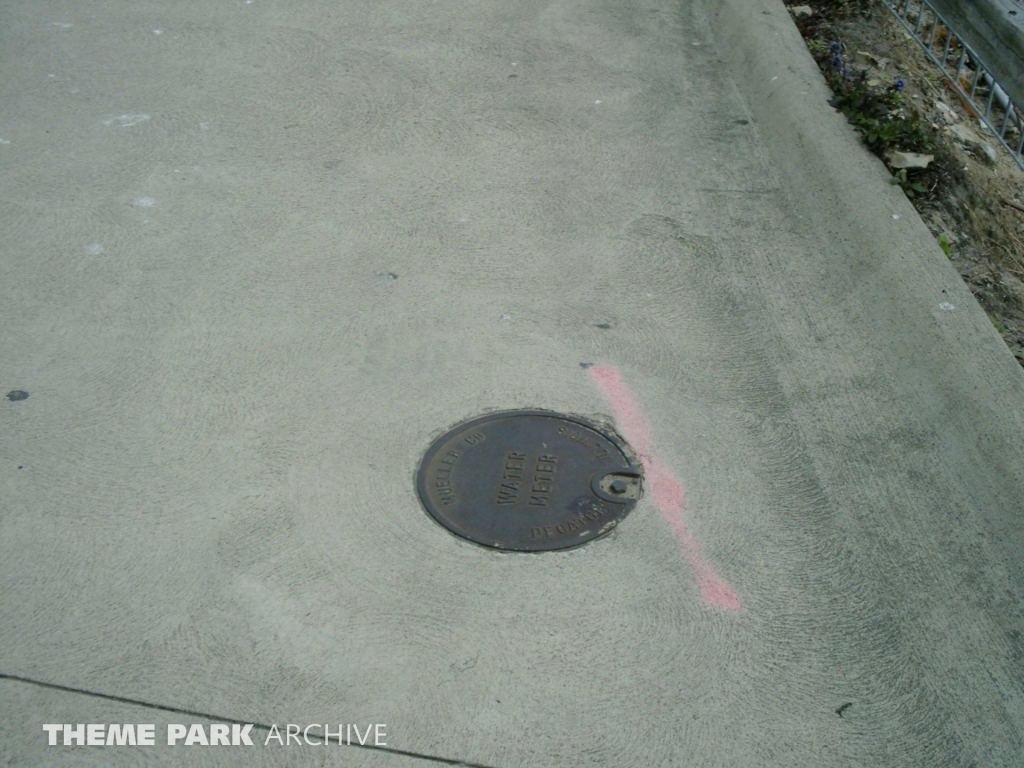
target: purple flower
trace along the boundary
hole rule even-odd
[[[831,61],[832,67],[836,69],[841,69],[843,66],[843,61],[842,57],[838,55],[834,55]]]
[[[903,78],[897,77],[894,82],[894,87],[898,92],[902,92],[905,87],[905,82]]]
[[[842,45],[840,41],[832,41],[828,46],[829,52],[836,56],[841,54]]]

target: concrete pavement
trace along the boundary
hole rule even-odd
[[[283,3],[0,3],[0,136],[2,391],[27,391],[28,399],[0,401],[0,675],[0,740],[0,760],[11,764],[404,765],[569,766],[1015,766],[1024,747],[1024,533],[1024,375],[907,200],[838,114],[782,3],[769,1]],[[611,534],[575,551],[499,554],[455,538],[423,512],[413,486],[419,459],[435,437],[483,411],[545,408],[612,423],[646,458],[648,488],[636,510]],[[387,723],[387,748],[299,746],[233,747],[48,747],[44,723],[111,723],[204,724],[229,720],[253,724]],[[680,517],[672,517],[667,491],[678,486]]]

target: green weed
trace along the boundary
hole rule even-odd
[[[834,41],[826,46],[816,40],[816,45],[810,48],[823,70],[827,81],[835,95],[829,102],[831,106],[840,110],[861,134],[866,144],[881,157],[889,148],[907,152],[926,152],[933,147],[934,141],[928,125],[917,110],[905,105],[900,96],[906,85],[903,78],[898,77],[887,87],[872,86],[867,83],[867,69],[855,74],[852,68],[845,63],[842,41]],[[915,191],[923,192],[928,190],[915,190],[914,185],[903,182],[899,184],[912,196]]]
[[[908,111],[902,104],[896,86],[883,90],[869,87],[861,78],[851,82],[834,76],[829,79],[836,96],[828,103],[843,112],[851,124],[861,133],[866,144],[878,153],[891,149],[913,152],[925,152],[932,148],[933,141],[927,124],[916,110]]]
[[[908,198],[913,198],[915,193],[920,194],[928,192],[928,186],[907,178],[907,169],[900,169],[890,180],[890,184],[898,184],[905,193]]]

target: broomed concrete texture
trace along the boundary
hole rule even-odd
[[[31,393],[0,408],[4,506],[0,526],[0,673],[254,723],[387,722],[389,747],[488,766],[1017,766],[1022,749],[1024,375],[898,188],[826,101],[829,94],[781,2],[668,2],[99,3],[0,5],[3,262],[2,388]],[[615,368],[650,421],[654,451],[686,490],[686,523],[704,559],[739,595],[738,612],[705,607],[689,563],[648,496],[613,534],[575,552],[503,555],[457,540],[424,514],[413,491],[417,461],[435,436],[486,409],[542,408],[606,418],[613,414],[580,362]],[[44,722],[202,722],[6,679],[0,702],[3,759],[29,764],[121,760],[116,748],[45,747]],[[166,763],[408,765],[409,758],[350,748],[151,748]]]

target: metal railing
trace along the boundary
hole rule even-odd
[[[880,0],[922,48],[964,102],[963,106],[986,126],[1015,161],[1019,168],[1024,172],[1024,123],[1021,106],[1014,102],[996,80],[982,60],[950,26],[927,0]]]

